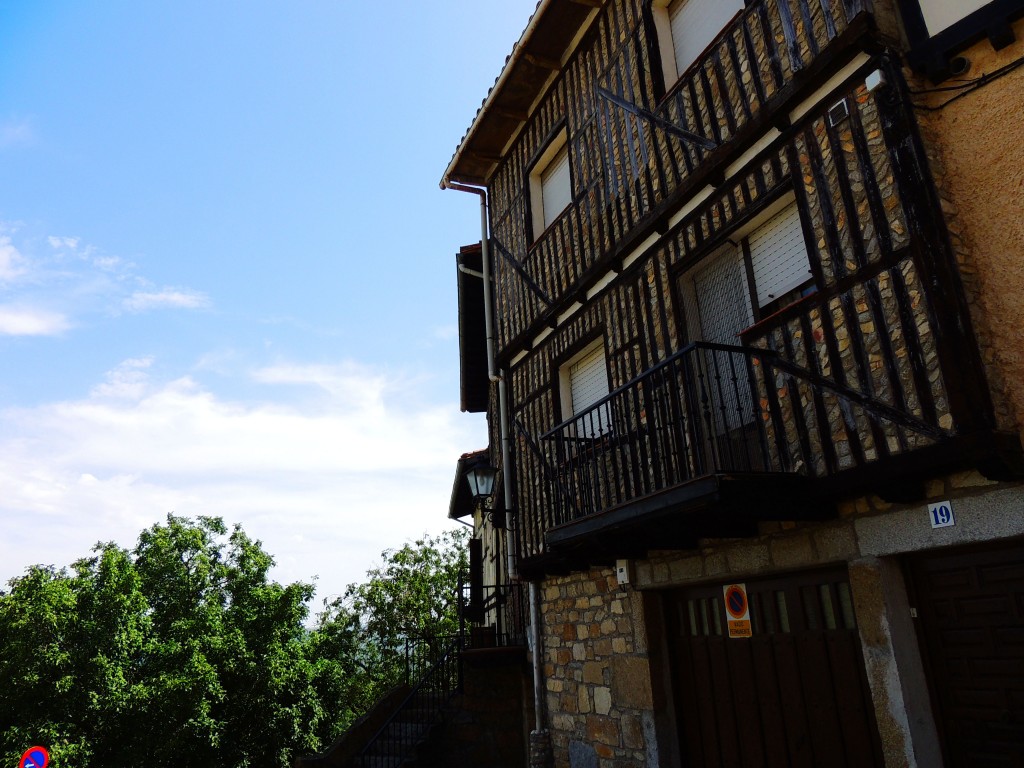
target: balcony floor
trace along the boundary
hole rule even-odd
[[[570,568],[609,562],[617,557],[639,556],[651,549],[696,549],[698,539],[710,537],[742,537],[756,535],[758,522],[778,520],[821,520],[835,516],[834,505],[812,495],[813,482],[802,475],[778,473],[720,473],[703,476],[674,487],[550,529],[545,536],[550,563],[543,569],[550,573],[554,559]]]
[[[873,492],[892,502],[917,502],[925,497],[925,480],[951,471],[975,468],[992,480],[1018,480],[1024,477],[1024,452],[1017,434],[993,431],[951,437],[935,445],[825,479],[789,473],[714,473],[551,528],[545,534],[546,553],[521,561],[520,572],[526,578],[612,564],[615,559],[644,557],[652,549],[697,549],[699,539],[757,537],[759,522],[828,520],[835,517],[837,500]]]

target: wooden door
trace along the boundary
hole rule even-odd
[[[729,638],[721,584],[675,592],[668,598],[669,640],[682,754],[686,767],[771,766],[781,768],[860,767],[882,766],[881,749],[863,665],[850,592],[845,570],[746,583],[752,624],[752,638]]]
[[[909,561],[918,620],[917,625],[947,766],[999,767],[1024,767],[1024,542],[1008,547],[954,551],[917,556]]]

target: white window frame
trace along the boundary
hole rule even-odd
[[[559,367],[559,390],[561,406],[562,420],[567,422],[580,412],[589,409],[592,405],[610,392],[607,369],[607,359],[603,337],[589,344],[582,350],[573,356]],[[582,361],[600,352],[600,365],[604,375],[604,394],[594,400],[579,407],[573,402],[571,370]],[[582,430],[569,428],[570,437],[595,437],[595,434],[589,434],[589,426],[596,426],[601,433],[607,433],[610,421],[608,413],[596,416],[596,422],[592,425],[584,425]]]
[[[919,0],[919,5],[929,36],[933,36],[951,27],[971,14],[987,5],[991,0]]]
[[[573,195],[572,164],[568,156],[567,132],[563,128],[549,143],[534,165],[529,175],[529,181],[533,235],[535,239],[545,231],[562,213],[571,203]],[[567,174],[568,188],[565,192],[566,204],[548,216],[545,211],[544,198],[545,177],[564,149],[566,153],[568,165]]]
[[[686,50],[688,61],[681,72],[678,63],[678,54],[672,32],[671,7],[676,0],[653,0],[652,11],[666,89],[670,89],[673,85],[699,58],[715,38],[745,5],[745,0],[684,0],[688,2],[708,2],[715,5],[739,4],[737,9],[704,44],[700,49]]]

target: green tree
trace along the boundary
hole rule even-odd
[[[168,517],[167,522],[143,531],[133,553],[111,544],[96,545],[94,556],[76,562],[71,573],[38,566],[12,582],[10,592],[0,596],[0,690],[0,712],[2,759],[13,765],[27,744],[46,743],[61,768],[107,765],[191,766],[278,766],[287,764],[292,753],[314,751],[322,745],[316,734],[324,712],[315,685],[316,667],[306,656],[308,604],[314,592],[310,584],[279,585],[267,577],[274,560],[238,526],[229,534],[220,519]]]
[[[339,599],[330,604],[321,619],[321,630],[331,629],[337,624],[354,629],[360,642],[354,648],[356,668],[363,669],[363,687],[377,697],[404,677],[407,643],[422,650],[425,657],[435,657],[448,637],[452,638],[458,631],[457,591],[460,578],[468,568],[466,550],[467,530],[460,529],[445,532],[436,537],[425,536],[398,549],[382,552],[383,563],[367,572],[366,582],[350,585]]]
[[[105,542],[69,570],[35,565],[0,594],[0,764],[14,764],[27,745],[44,743],[59,768],[123,765],[244,768],[288,765],[294,755],[321,751],[400,677],[406,639],[426,640],[456,631],[453,595],[465,563],[463,532],[424,539],[384,553],[384,565],[369,571],[366,583],[353,585],[323,612],[313,629],[306,628],[313,585],[299,582],[283,586],[268,578],[274,559],[237,525],[230,532],[219,518],[186,519],[174,516],[142,532],[132,552]]]

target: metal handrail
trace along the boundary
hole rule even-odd
[[[525,644],[528,609],[524,587],[521,583],[509,583],[498,585],[480,585],[476,588],[480,591],[479,600],[475,602],[472,597],[474,590],[468,579],[464,577],[460,580],[459,598],[460,634],[467,637],[467,648],[472,647],[474,640],[471,632],[467,632],[467,625],[481,626],[490,619],[488,627],[494,630],[493,644],[500,647],[516,646]]]
[[[415,651],[410,653],[410,643],[406,644],[406,675],[412,688],[393,713],[367,742],[350,764],[357,767],[386,765],[390,768],[396,768],[409,757],[439,717],[442,709],[461,687],[462,677],[460,653],[463,647],[463,637],[459,636],[444,638],[434,638],[434,642],[443,640],[445,644],[438,658],[429,660],[422,675],[413,682],[410,678],[415,668]],[[421,643],[422,647],[431,648],[431,643]]]
[[[901,446],[914,442],[935,442],[951,435],[951,431],[857,389],[796,364],[770,349],[695,341],[542,435],[551,447],[547,454],[556,483],[551,487],[559,501],[553,522],[556,526],[712,473],[796,473],[813,477],[834,475],[850,465],[831,446],[837,431],[853,434],[864,432],[857,420],[873,425],[876,434],[884,436],[884,424]],[[826,401],[838,402],[839,408],[831,413]],[[876,451],[890,450],[876,441]]]

